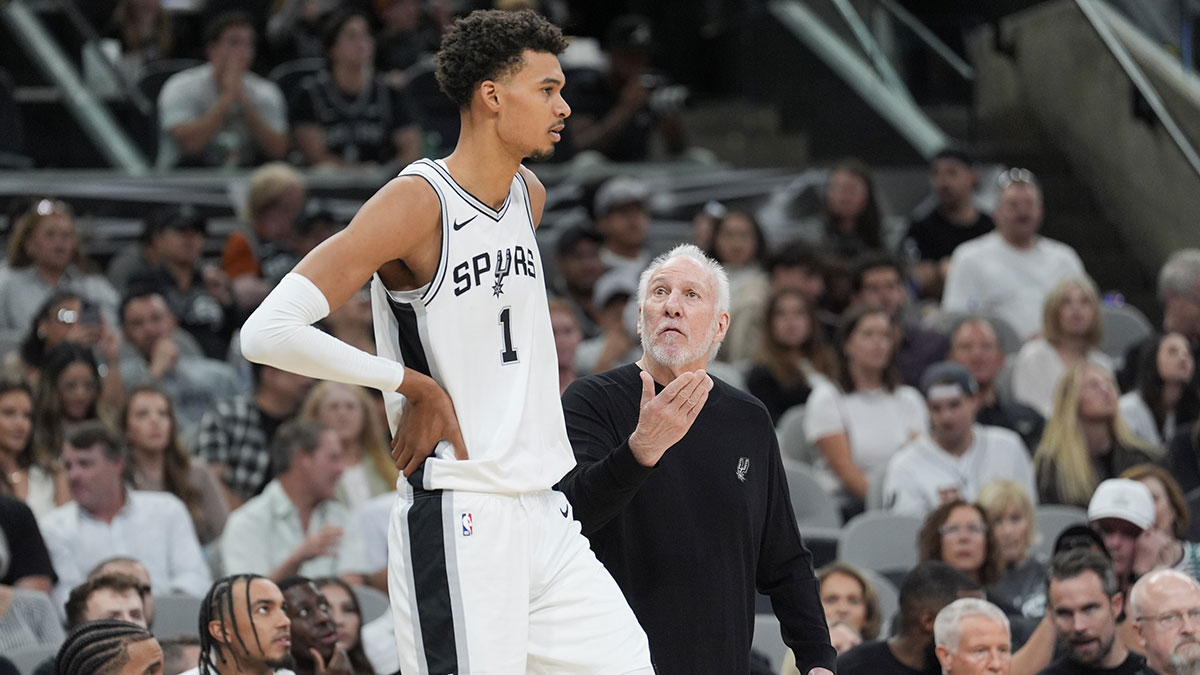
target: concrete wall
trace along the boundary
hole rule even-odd
[[[1007,18],[1000,24],[1001,42],[1016,49],[1012,59],[996,50],[991,26],[978,30],[969,43],[977,74],[977,112],[986,137],[1026,138],[1030,123],[1038,125],[1069,160],[1075,172],[1090,186],[1105,213],[1119,225],[1127,241],[1135,242],[1129,253],[1148,269],[1156,269],[1174,248],[1200,245],[1200,179],[1161,125],[1135,115],[1134,86],[1073,1],[1061,0],[1040,5]],[[1200,80],[1183,70],[1114,13],[1105,10],[1117,32],[1164,98],[1176,119],[1193,139],[1200,138]]]

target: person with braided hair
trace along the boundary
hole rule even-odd
[[[200,657],[199,666],[180,675],[295,675],[288,668],[292,667],[290,621],[284,610],[284,597],[278,586],[268,578],[253,574],[238,574],[217,579],[203,600],[199,613]]]
[[[55,675],[162,675],[163,653],[155,637],[141,626],[118,620],[105,619],[83,624],[70,634],[57,653],[54,670]]]

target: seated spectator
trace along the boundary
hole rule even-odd
[[[980,211],[974,201],[974,192],[979,184],[972,157],[961,149],[948,147],[935,154],[930,164],[930,182],[936,201],[935,208],[921,218],[913,220],[900,247],[911,262],[911,274],[919,289],[921,297],[940,299],[951,255],[960,244],[988,233],[994,229],[994,223],[989,215]]]
[[[1042,327],[1041,309],[1050,290],[1062,280],[1074,277],[1083,277],[1086,273],[1076,252],[1067,245],[1038,235],[1043,216],[1042,193],[1032,173],[1024,169],[1011,169],[1001,175],[999,200],[993,215],[996,226],[995,231],[964,243],[954,250],[947,272],[941,308],[948,311],[979,313],[997,317],[1007,322],[1023,341],[1035,337]]]
[[[982,590],[979,584],[945,563],[930,560],[920,563],[905,576],[899,592],[899,610],[894,622],[892,637],[884,640],[865,642],[838,656],[837,671],[841,675],[877,675],[884,673],[891,675],[943,675],[934,653],[933,632],[936,616],[945,606],[962,597],[978,596]]]
[[[825,287],[821,260],[817,252],[806,244],[796,241],[785,245],[767,258],[765,265],[767,276],[765,283],[752,282],[745,285],[738,297],[731,297],[731,303],[741,306],[748,320],[731,323],[726,339],[722,344],[722,356],[734,364],[756,357],[767,327],[766,321],[753,318],[766,316],[766,306],[773,293],[786,289],[799,291],[818,320],[814,325],[823,332],[828,343],[836,331],[837,318],[823,311],[820,306]]]
[[[148,571],[144,565],[136,559],[131,557],[118,555],[106,559],[98,563],[88,573],[87,578],[91,579],[108,574],[120,574],[129,576],[137,580],[144,603],[144,614],[148,627],[153,628],[154,624],[156,607],[153,592],[154,588]]]
[[[1010,430],[976,424],[977,386],[969,372],[960,364],[944,362],[930,366],[920,383],[929,413],[930,429],[901,448],[888,462],[883,489],[884,507],[894,512],[907,513],[923,517],[943,503],[954,500],[974,501],[984,486],[995,480],[1010,479],[1021,484],[1030,496],[1035,494],[1033,466],[1020,438]]]
[[[861,511],[870,481],[878,480],[888,461],[903,444],[928,429],[928,417],[923,399],[916,390],[900,383],[894,360],[893,332],[888,314],[880,308],[858,307],[847,312],[839,329],[834,349],[838,364],[837,383],[818,383],[807,402],[804,425],[806,441],[816,445],[822,456],[824,479],[840,497],[846,515]]]
[[[270,444],[280,426],[295,414],[312,384],[309,378],[266,366],[255,365],[252,370],[256,379],[253,395],[238,394],[219,400],[202,416],[195,452],[198,460],[205,463],[220,483],[223,495],[230,509],[235,509],[248,499],[260,493],[280,469],[271,464]]]
[[[100,675],[108,673],[135,674],[155,674],[161,669],[163,654],[157,640],[144,628],[124,621],[105,619],[84,624],[73,631],[62,644],[54,661],[54,675]]]
[[[163,169],[179,166],[231,167],[254,166],[264,161],[282,159],[288,148],[286,109],[283,95],[275,84],[249,71],[255,59],[255,27],[250,15],[235,11],[217,14],[204,29],[206,63],[173,75],[163,85],[158,100],[160,135],[158,166]]]
[[[988,587],[988,595],[1001,605],[1010,608],[1012,618],[1039,619],[1045,615],[1045,564],[1032,553],[1036,529],[1036,512],[1027,486],[1011,480],[999,480],[987,484],[980,491],[977,502],[987,515],[987,524],[996,544],[1002,571],[1001,576]]]
[[[836,562],[817,570],[817,577],[820,583],[820,595],[826,619],[829,624],[831,640],[840,654],[865,640],[874,640],[880,635],[883,619],[878,598],[869,580],[860,572],[849,564]]]
[[[918,535],[917,547],[920,560],[940,560],[983,585],[996,581],[1000,575],[1000,553],[993,534],[988,530],[986,514],[980,506],[960,499],[954,499],[941,505],[927,515]]]
[[[296,144],[306,164],[316,167],[390,166],[398,169],[421,157],[423,138],[407,96],[402,90],[389,87],[372,69],[375,44],[366,14],[359,10],[343,9],[334,13],[325,23],[323,41],[327,65],[325,69],[306,79],[289,102],[289,112]]]
[[[129,622],[145,628],[149,627],[145,613],[144,595],[138,580],[128,575],[119,573],[109,573],[89,578],[71,590],[65,605],[66,625],[70,631],[87,622],[103,619],[112,619]]]
[[[1019,402],[1031,407],[1044,417],[1049,417],[1053,411],[1055,385],[1066,371],[1085,362],[1094,362],[1111,371],[1113,366],[1111,359],[1097,348],[1104,334],[1098,292],[1089,278],[1082,277],[1063,280],[1047,294],[1043,307],[1042,334],[1024,344],[1015,358],[1012,379],[1013,396]]]
[[[106,276],[118,292],[123,295],[127,290],[129,279],[133,274],[143,269],[157,266],[159,261],[151,237],[158,226],[159,212],[151,212],[142,219],[142,227],[136,240],[119,247],[109,261],[106,271]]]
[[[163,391],[152,385],[139,385],[130,392],[126,405],[120,417],[120,428],[128,445],[133,488],[140,490],[169,492],[179,498],[187,507],[201,545],[209,545],[220,535],[229,514],[215,477],[200,463],[193,463],[189,454],[180,442],[172,402]]]
[[[229,235],[223,247],[220,265],[230,280],[236,304],[241,310],[248,311],[256,307],[279,280],[295,266],[300,259],[294,250],[295,242],[294,223],[302,215],[307,193],[303,178],[295,169],[282,162],[274,162],[260,167],[250,174],[245,215],[251,228],[240,228]]]
[[[829,171],[823,195],[822,212],[820,216],[820,230],[813,242],[836,259],[840,270],[846,271],[845,262],[870,250],[884,249],[881,230],[882,217],[876,196],[876,191],[870,167],[860,160],[849,158],[836,163]],[[843,293],[849,289],[840,289]]]
[[[1162,306],[1162,333],[1178,333],[1186,339],[1195,362],[1200,354],[1200,314],[1197,310],[1197,300],[1200,296],[1200,248],[1184,248],[1173,252],[1158,272],[1157,293]],[[1127,392],[1134,388],[1138,380],[1141,363],[1140,357],[1148,342],[1157,342],[1159,335],[1150,335],[1130,347],[1126,352],[1122,368],[1118,375],[1121,391]],[[1193,380],[1200,378],[1200,373],[1194,372]]]
[[[57,578],[51,563],[50,557],[33,513],[25,503],[12,496],[0,494],[0,542],[20,542],[20,547],[8,546],[7,556],[4,555],[5,546],[0,543],[0,585],[38,591],[48,594]]]
[[[1174,437],[1177,429],[1192,424],[1200,415],[1200,386],[1194,379],[1195,362],[1186,339],[1178,333],[1170,333],[1144,344],[1144,351],[1137,357],[1143,361],[1135,389],[1121,396],[1119,403],[1121,414],[1133,434],[1149,445],[1162,447]]]
[[[596,192],[593,211],[596,229],[604,239],[599,256],[607,269],[620,268],[636,279],[650,262],[650,252],[647,247],[647,240],[650,217],[645,204],[651,194],[643,181],[627,176],[617,176],[607,180]]]
[[[17,218],[8,243],[7,266],[0,268],[0,344],[16,344],[25,330],[32,324],[40,306],[57,290],[72,291],[84,300],[101,309],[112,324],[118,300],[116,292],[106,279],[92,270],[93,266],[80,247],[73,214],[69,206],[60,200],[42,199]]]
[[[920,383],[922,375],[929,366],[944,359],[949,347],[947,339],[941,334],[924,328],[908,316],[909,294],[905,287],[902,265],[892,255],[878,253],[867,253],[854,260],[851,275],[854,303],[882,307],[891,317],[894,333],[895,363],[905,384],[916,387]]]
[[[583,340],[583,334],[575,314],[570,307],[564,300],[557,298],[551,298],[548,302],[548,306],[555,343],[558,368],[560,395],[576,378],[575,362],[578,349]]]
[[[394,491],[399,473],[392,458],[384,420],[380,419],[367,391],[359,386],[325,381],[312,388],[301,407],[298,417],[303,420],[318,423],[337,433],[341,446],[343,470],[336,489],[336,498],[352,510],[376,495]]]
[[[120,342],[95,306],[82,300],[73,290],[60,290],[54,292],[38,310],[19,348],[9,353],[4,360],[3,370],[13,376],[22,377],[32,385],[37,385],[49,351],[62,342],[71,342],[95,350],[113,372],[105,374],[104,388],[119,387],[119,375],[115,367],[118,363]]]
[[[103,32],[103,37],[116,40],[120,48],[120,55],[115,65],[130,82],[136,82],[146,64],[152,61],[175,56],[175,31],[170,12],[166,10],[160,0],[119,0],[110,22]]]
[[[609,270],[595,283],[593,305],[598,313],[598,324],[601,329],[600,334],[581,343],[576,354],[575,371],[580,374],[603,372],[617,366],[637,359],[638,343],[636,304],[630,301],[637,293],[639,277],[629,266],[619,266]]]
[[[767,253],[767,244],[762,228],[749,212],[738,210],[729,210],[717,222],[712,235],[712,243],[705,252],[724,267],[729,278],[731,300],[741,298],[747,286],[756,285],[760,287],[767,282],[762,266]],[[750,320],[738,311],[744,309],[735,302],[731,302],[731,322],[739,319]]]
[[[1143,574],[1149,569],[1167,567],[1175,569],[1200,580],[1200,544],[1184,540],[1189,521],[1189,511],[1186,499],[1178,484],[1166,470],[1157,465],[1146,464],[1133,467],[1122,473],[1120,477],[1138,481],[1148,488],[1154,501],[1155,513],[1154,524],[1139,542],[1138,563],[1135,567],[1135,573]]]
[[[1109,562],[1103,555],[1085,550],[1074,550],[1055,556],[1051,563],[1047,581],[1048,615],[1052,617],[1056,631],[1065,648],[1065,653],[1042,671],[1043,675],[1071,675],[1083,673],[1109,673],[1115,675],[1137,675],[1146,662],[1141,657],[1129,651],[1118,635],[1118,621],[1124,610],[1124,594],[1119,587]]]
[[[1200,586],[1194,578],[1174,570],[1157,570],[1138,579],[1130,593],[1128,614],[1135,618],[1134,627],[1137,633],[1138,645],[1145,653],[1147,668],[1143,672],[1165,675],[1194,675],[1200,671],[1200,642],[1196,638],[1193,626],[1200,617]]]
[[[1134,479],[1113,478],[1104,481],[1097,487],[1087,507],[1089,525],[1102,539],[1105,550],[1109,557],[1119,591],[1126,595],[1139,572],[1146,562],[1138,558],[1144,547],[1138,543],[1142,533],[1153,528],[1155,521],[1155,507],[1149,488]]]
[[[291,651],[296,675],[323,675],[328,672],[334,675],[355,675],[347,650],[340,644],[337,628],[332,618],[333,612],[328,601],[313,582],[305,577],[293,575],[278,583],[285,601],[284,606],[291,623]]]
[[[717,200],[710,200],[704,204],[702,208],[694,214],[691,221],[690,242],[699,248],[706,251],[712,247],[713,234],[719,221],[727,214],[728,210],[726,206]]]
[[[376,675],[363,648],[361,631],[363,623],[362,613],[356,596],[351,588],[343,579],[336,577],[325,577],[314,580],[319,592],[327,599],[338,636],[338,645],[346,651],[355,675]]]
[[[58,459],[65,436],[84,421],[108,419],[112,410],[100,397],[101,378],[92,351],[70,342],[57,345],[48,355],[36,395],[34,407],[34,428],[33,432],[34,452],[54,460]],[[56,494],[56,500],[62,495]]]
[[[996,390],[996,380],[1004,366],[1005,354],[1000,348],[995,329],[988,320],[980,318],[969,318],[960,323],[951,334],[949,360],[963,364],[970,370],[979,387],[979,407],[976,418],[979,424],[1002,427],[1018,432],[1030,453],[1035,450],[1042,436],[1044,420],[1036,411],[1025,405],[1002,399]]]
[[[218,579],[204,597],[199,615],[200,635],[200,667],[187,671],[182,675],[260,675],[264,673],[293,674],[284,667],[292,665],[290,628],[291,622],[284,608],[285,601],[277,585],[271,580],[256,575],[238,574]]]
[[[186,204],[181,207],[168,209],[153,220],[152,243],[156,252],[157,264],[142,269],[130,276],[124,298],[144,295],[148,289],[161,295],[181,328],[194,338],[209,359],[224,360],[228,354],[230,341],[235,325],[235,309],[229,283],[223,271],[216,267],[202,265],[204,237],[207,230],[207,219],[196,212],[193,206]]]
[[[607,67],[601,72],[572,74],[564,88],[564,98],[572,102],[572,123],[566,127],[560,152],[564,159],[585,151],[596,151],[612,162],[642,162],[651,159],[651,137],[661,136],[667,155],[676,156],[684,151],[687,144],[678,97],[672,96],[667,77],[650,69],[651,49],[654,44],[652,28],[648,19],[637,15],[624,15],[613,20],[606,31],[603,48],[608,57]]]
[[[122,480],[128,468],[120,437],[100,422],[88,422],[69,433],[63,448],[63,459],[75,500],[52,511],[39,522],[59,580],[54,597],[61,603],[71,588],[83,582],[87,570],[100,561],[119,553],[133,556],[145,565],[156,588],[163,594],[178,593],[200,595],[208,585],[210,576],[186,508],[178,498],[168,493],[128,490]]]
[[[196,635],[181,635],[160,640],[160,645],[163,651],[164,658],[162,675],[178,675],[199,666],[200,640]]]
[[[999,673],[1009,675],[1012,656],[1012,643],[1008,618],[998,607],[987,601],[975,598],[963,598],[952,603],[938,612],[934,625],[934,640],[937,656],[944,673],[956,675],[970,675],[988,673]]]
[[[599,253],[604,239],[599,233],[589,227],[573,226],[564,231],[556,241],[555,256],[556,267],[555,284],[557,293],[573,310],[583,332],[583,337],[589,339],[600,334],[599,309],[592,304],[595,285],[606,270]]]
[[[358,581],[362,566],[361,555],[341,545],[343,529],[349,518],[348,508],[334,499],[336,484],[342,472],[342,449],[336,432],[317,423],[297,420],[283,425],[272,444],[272,462],[279,472],[277,478],[269,483],[260,495],[249,500],[230,515],[221,544],[223,568],[231,572],[261,574],[277,580],[303,573],[324,576],[341,574]]]
[[[205,357],[184,355],[178,339],[178,320],[162,295],[152,287],[134,287],[121,305],[122,329],[128,341],[134,348],[134,353],[122,359],[120,364],[122,381],[129,386],[152,384],[163,391],[175,404],[178,410],[179,432],[186,442],[194,442],[202,416],[220,399],[236,394],[240,390],[236,373],[228,363]]]
[[[0,378],[0,473],[0,491],[24,501],[36,515],[44,515],[58,506],[70,501],[70,493],[65,476],[55,454],[35,446],[33,442],[33,422],[34,402],[32,389],[20,379]]]
[[[1056,389],[1054,410],[1034,457],[1039,502],[1047,504],[1064,504],[1086,507],[1097,485],[1103,480],[1114,477],[1134,465],[1154,462],[1151,448],[1130,434],[1122,420],[1118,409],[1116,385],[1110,372],[1094,364],[1073,367],[1060,380]]]
[[[784,288],[774,292],[766,307],[765,322],[767,327],[759,353],[747,375],[747,387],[749,392],[762,401],[776,424],[785,412],[793,406],[805,404],[817,382],[831,382],[836,371],[836,358],[825,342],[825,338],[811,306],[802,292],[792,288]]]
[[[437,49],[444,26],[436,15],[438,7],[430,6],[427,11],[422,0],[380,0],[374,3],[380,28],[376,53],[376,70],[385,75],[394,86],[404,86],[403,71],[418,63],[423,57],[432,55]]]
[[[54,646],[62,642],[64,638],[63,630],[50,599],[45,593],[30,589],[0,585],[0,652],[9,654],[18,649],[43,645]]]

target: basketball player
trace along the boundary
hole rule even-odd
[[[315,377],[372,386],[384,391],[395,440],[393,455],[404,474],[389,530],[389,588],[403,673],[652,673],[646,638],[616,585],[591,552],[563,494],[549,489],[574,463],[563,421],[541,261],[533,234],[545,204],[545,189],[520,160],[550,155],[571,110],[560,94],[565,78],[556,56],[567,46],[558,29],[531,12],[477,11],[457,22],[444,37],[436,59],[439,85],[460,107],[461,131],[455,151],[443,160],[414,162],[368,201],[345,230],[315,248],[278,286],[242,328],[243,351],[249,359]],[[310,326],[349,298],[370,278],[379,358],[359,351]]]

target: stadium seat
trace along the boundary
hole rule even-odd
[[[779,672],[788,649],[782,639],[780,623],[774,614],[760,614],[755,614],[755,623],[752,644],[752,648],[766,656],[770,662],[771,672]]]
[[[820,485],[809,466],[785,459],[784,466],[792,506],[798,525],[802,531],[808,526],[836,528],[841,525],[840,512],[832,496]]]
[[[877,638],[882,639],[889,635],[891,623],[899,609],[899,591],[895,584],[886,577],[870,569],[860,569],[860,571],[873,586],[879,601],[882,623],[880,633]]]
[[[14,664],[21,675],[32,675],[40,664],[56,655],[59,645],[49,645],[43,644],[39,645],[19,648],[5,653],[4,656]]]
[[[363,625],[380,617],[390,609],[390,603],[387,595],[371,586],[353,586],[353,590],[359,605],[361,613],[361,618]]]
[[[1071,525],[1084,524],[1088,522],[1086,509],[1074,506],[1054,504],[1044,504],[1036,507],[1037,521],[1037,528],[1041,538],[1035,545],[1037,555],[1045,559],[1052,557],[1055,540],[1062,531]]]
[[[155,605],[155,620],[152,630],[155,635],[163,638],[181,635],[198,636],[199,614],[202,603],[201,599],[189,596],[177,595],[158,596],[154,597]]]
[[[916,540],[923,520],[912,515],[896,514],[880,511],[868,511],[852,518],[844,527],[839,550],[839,559],[860,568],[883,573],[907,571],[917,564]]]
[[[1152,325],[1141,311],[1129,304],[1119,306],[1102,306],[1101,313],[1104,328],[1100,348],[1106,354],[1121,363],[1128,349],[1154,332]]]
[[[819,455],[819,451],[806,440],[803,427],[805,411],[805,406],[799,405],[791,407],[781,416],[776,426],[780,441],[781,454],[787,459],[810,465],[814,464]]]

